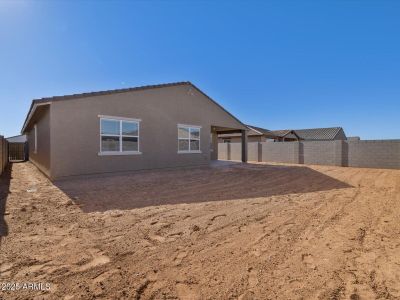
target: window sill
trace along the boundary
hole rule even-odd
[[[181,154],[193,154],[194,152],[194,154],[198,153],[202,153],[200,150],[198,151],[179,151],[176,153]]]
[[[139,155],[143,153],[141,152],[135,151],[132,151],[128,152],[100,152],[99,151],[98,156],[117,156],[134,155]]]

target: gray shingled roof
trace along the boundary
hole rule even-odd
[[[333,140],[342,128],[340,127],[333,127],[331,128],[323,128],[303,129],[296,129],[294,130],[298,136],[302,139],[307,140]]]
[[[250,125],[247,125],[248,127],[257,131],[269,138],[283,137],[288,138],[297,138],[296,135],[302,140],[333,140],[342,128],[343,127],[319,128],[303,129],[271,130],[266,129]]]
[[[82,93],[73,94],[58,96],[46,97],[32,100],[35,103],[46,102],[58,100],[64,100],[78,98],[88,97],[102,95],[106,95],[118,93],[122,93],[140,90],[160,88],[167,87],[183,85],[190,85],[195,87],[191,82],[187,81],[182,82],[164,83],[165,84],[148,85],[135,87],[120,89],[107,90],[103,91],[98,91]]]
[[[293,130],[277,130],[273,131],[255,126],[247,125],[248,127],[258,131],[263,135],[268,138],[286,137],[287,138],[297,138]]]
[[[250,125],[245,125],[254,132],[259,132],[259,135],[266,135],[264,136],[269,137],[273,138],[276,137],[270,130],[254,126]]]
[[[270,132],[274,135],[278,137],[292,138],[297,139],[297,135],[295,134],[294,130],[275,130]]]

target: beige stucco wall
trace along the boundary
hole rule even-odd
[[[51,105],[51,177],[56,178],[74,175],[146,169],[173,167],[208,164],[210,160],[211,134],[211,125],[239,129],[246,129],[243,125],[190,85],[176,86],[89,97],[59,101],[54,101]],[[140,150],[143,154],[135,155],[107,156],[99,156],[100,144],[100,115],[141,119],[140,126]],[[183,124],[201,126],[201,140],[200,147],[201,153],[191,154],[177,154],[177,124]]]
[[[217,160],[218,158],[218,134],[216,132],[212,132],[211,135],[211,142],[212,146],[210,151],[210,159],[213,160]]]
[[[50,164],[51,160],[50,137],[50,106],[46,105],[38,108],[36,112],[34,117],[32,118],[31,125],[28,129],[27,135],[29,154],[29,160],[33,163],[44,173],[51,178],[51,166]],[[37,152],[35,153],[34,144],[35,142],[34,127],[35,123],[37,127]]]

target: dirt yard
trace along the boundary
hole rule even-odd
[[[51,284],[49,291],[0,291],[0,298],[11,299],[99,299],[286,299],[400,299],[400,171],[316,166],[299,166],[254,164],[131,173],[76,178],[50,183],[30,162],[12,165],[12,170],[2,176],[0,186],[1,203],[0,208],[0,273],[1,282],[39,282]]]

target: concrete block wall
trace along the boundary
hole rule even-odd
[[[264,142],[260,144],[262,153],[261,156],[261,161],[266,162],[268,161],[273,162],[299,163],[299,142]]]
[[[309,164],[360,167],[400,169],[400,140],[386,140],[350,141],[337,140],[333,141],[280,142],[248,143],[248,161],[276,162],[302,164]],[[227,143],[225,144],[219,143],[219,159],[237,160],[241,161],[241,143]]]
[[[241,161],[242,159],[241,155],[242,153],[242,144],[240,143],[228,143],[230,148],[230,160]]]
[[[347,162],[345,165],[353,167],[388,168],[393,169],[400,169],[400,140],[361,140],[359,141],[346,141],[344,147],[348,157]]]
[[[342,164],[343,141],[339,140],[333,141],[317,141],[299,142],[299,162],[306,164],[329,165],[341,166]]]
[[[228,149],[229,143],[218,143],[218,159],[225,160],[229,160],[230,158],[230,153],[229,155],[230,149]]]
[[[218,159],[225,160],[230,160],[241,161],[242,159],[241,155],[242,153],[241,143],[218,143]],[[259,143],[255,143],[253,144],[257,144]],[[253,143],[248,143],[251,144]]]
[[[257,142],[249,142],[248,145],[248,161],[259,161],[259,151],[258,146],[259,148],[259,143]]]

